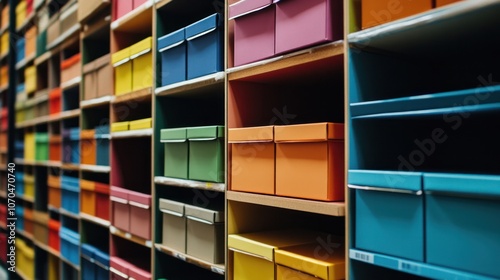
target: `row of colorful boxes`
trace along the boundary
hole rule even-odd
[[[271,0],[243,0],[229,6],[229,17],[234,23],[234,65],[238,66],[313,45],[330,41],[340,40],[343,36],[343,0],[316,0],[312,1],[290,0],[275,1]]]
[[[500,276],[500,268],[495,258],[500,250],[498,239],[500,224],[498,217],[500,213],[500,178],[496,175],[460,174],[372,170],[349,170],[349,187],[355,190],[353,219],[356,230],[353,242],[354,248],[401,258],[488,276],[496,278]]]
[[[228,142],[231,146],[230,154],[231,164],[231,190],[301,198],[328,201],[340,201],[344,199],[344,123],[312,123],[307,124],[237,128],[228,128]]]
[[[85,243],[81,245],[82,265],[82,280],[109,280],[109,263],[110,259],[109,255],[98,248],[89,244]]]
[[[225,136],[224,126],[202,126],[198,127],[161,129],[161,143],[164,143],[165,152],[164,156],[164,175],[167,177],[213,182],[224,182],[224,134]]]
[[[147,129],[152,127],[152,118],[143,118],[145,119],[141,119],[132,121],[127,121],[115,122],[111,124],[111,131],[113,132],[117,132],[130,130],[134,130]]]
[[[221,26],[221,15],[214,14],[201,20],[159,38],[157,47],[161,57],[161,86],[167,85],[203,76],[223,70],[223,26]]]
[[[113,226],[124,231],[147,240],[151,240],[151,195],[138,192],[114,186],[111,186],[110,190],[111,212],[111,222]]]
[[[162,244],[178,251],[208,262],[218,264],[224,262],[224,245],[225,241],[224,212],[222,211],[203,208],[171,200],[159,198],[159,208],[162,213],[163,218],[162,227]]]
[[[145,270],[144,269],[133,264],[117,256],[110,256],[110,263],[111,279],[116,280],[125,280],[129,279],[144,280],[151,280],[152,276],[150,272]],[[136,256],[138,262],[143,261],[139,259],[144,257],[140,256]]]
[[[229,263],[232,264],[233,279],[277,279],[281,280],[290,279],[322,279],[326,280],[345,279],[345,247],[343,238],[320,232],[296,229],[257,232],[238,234],[229,234],[228,238],[229,258]]]
[[[16,43],[16,51],[17,49],[16,58],[16,63],[20,62],[21,61],[26,57],[31,57],[29,56],[35,55],[37,46],[37,30],[36,26],[32,26],[25,32],[24,37],[19,37]]]

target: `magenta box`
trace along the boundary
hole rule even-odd
[[[110,191],[110,196],[112,211],[112,219],[111,221],[113,226],[122,230],[129,232],[130,228],[130,216],[131,208],[129,204],[129,191],[125,189],[113,186],[111,186]]]
[[[132,191],[129,191],[130,217],[130,229],[132,234],[143,238],[147,240],[151,240],[151,195],[141,193]]]
[[[131,266],[129,270],[129,277],[130,277],[136,280],[151,280],[152,278],[152,277],[151,273],[140,268],[135,266]]]
[[[114,280],[119,280],[128,279],[129,271],[130,264],[122,259],[115,256],[111,256],[110,259],[110,267],[119,272],[119,273],[127,276],[127,278],[125,278],[113,272],[111,274],[111,279]]]
[[[275,52],[275,6],[272,0],[243,0],[229,6],[229,15],[230,19],[234,20],[234,66],[237,66],[257,61],[274,56]]]
[[[343,37],[343,0],[279,0],[276,4],[276,22],[275,47],[276,55],[321,43],[338,40]]]
[[[114,0],[112,4],[115,11],[114,20],[116,20],[120,18],[134,9],[134,4],[133,0]]]

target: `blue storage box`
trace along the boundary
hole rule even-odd
[[[79,143],[80,137],[80,129],[78,128],[71,128],[69,137],[71,150],[71,155],[70,162],[75,164],[79,164],[80,160],[80,147]]]
[[[187,53],[187,80],[217,72],[223,70],[223,28],[221,23],[219,14],[214,14],[186,27]]]
[[[21,93],[25,91],[25,84],[23,83],[19,84],[16,86],[16,93]]]
[[[61,205],[63,209],[70,212],[79,215],[79,179],[75,177],[68,176],[62,175],[61,178],[61,185],[62,201]]]
[[[19,37],[16,43],[16,47],[17,51],[16,56],[16,63],[20,62],[21,61],[25,58],[25,38],[21,37]]]
[[[23,206],[19,205],[17,205],[15,210],[17,219],[16,224],[18,230],[24,231],[24,210]]]
[[[105,125],[101,126],[97,126],[95,129],[96,149],[96,165],[107,166],[109,166],[109,142],[110,136],[109,125]]]
[[[424,178],[424,189],[426,193],[426,257],[428,263],[492,277],[500,280],[500,267],[498,259],[500,248],[500,176],[434,173],[425,173]]]
[[[418,172],[378,171],[369,170],[349,170],[349,185],[355,192],[354,229],[355,227],[354,248],[417,261],[424,261],[424,199],[422,193],[422,174]]]
[[[60,242],[61,250],[61,256],[75,265],[79,266],[79,245],[80,235],[76,232],[64,227],[61,227],[59,233],[61,244]]]
[[[185,29],[183,28],[158,38],[158,49],[161,59],[161,65],[160,69],[161,77],[161,86],[163,86],[187,80],[186,79],[187,71],[187,45],[185,39]]]
[[[20,140],[15,140],[15,158],[24,158],[24,141]]]
[[[96,266],[96,280],[108,280],[109,278],[109,264],[110,258],[108,254],[99,250],[95,250],[95,256],[94,258]]]
[[[25,191],[24,188],[24,172],[20,171],[16,171],[16,193],[19,194],[23,195]]]
[[[82,244],[81,247],[82,263],[81,261],[82,271],[82,280],[95,280],[96,278],[95,253],[97,249],[91,245],[87,244]]]

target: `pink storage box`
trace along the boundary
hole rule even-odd
[[[127,280],[129,275],[129,270],[130,264],[124,260],[115,256],[111,256],[110,259],[111,275],[111,279],[114,280]]]
[[[143,238],[147,240],[151,240],[151,195],[141,193],[137,192],[129,191],[130,218],[130,229],[132,234]]]
[[[237,66],[257,61],[274,56],[275,52],[275,6],[272,0],[243,0],[229,6],[229,14],[230,20],[234,20],[234,66]]]
[[[343,35],[343,0],[279,0],[276,4],[276,33],[275,48],[276,54],[280,54],[321,43],[342,39]]]
[[[151,273],[144,270],[135,266],[131,266],[129,269],[129,277],[134,279],[137,280],[151,280],[152,278],[152,277]]]
[[[114,9],[114,15],[113,20],[116,20],[120,18],[130,12],[134,9],[134,1],[132,0],[114,0],[112,4],[112,6]]]
[[[133,3],[133,9],[137,9],[140,6],[146,2],[150,1],[152,0],[134,0]]]
[[[130,228],[130,214],[129,195],[129,191],[125,189],[113,186],[111,186],[110,191],[110,196],[112,211],[112,217],[111,221],[113,226],[122,230],[129,232]]]

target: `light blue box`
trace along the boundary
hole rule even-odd
[[[349,187],[355,191],[354,234],[354,248],[416,261],[424,261],[424,199],[422,193],[422,174],[418,172],[408,172],[365,170],[349,170]]]
[[[24,210],[23,206],[19,205],[17,205],[15,210],[17,219],[17,229],[23,231],[24,231]]]
[[[22,37],[21,37],[17,40],[16,45],[17,52],[16,55],[16,63],[20,62],[21,61],[25,58],[25,39]]]
[[[185,29],[183,28],[158,38],[158,49],[161,59],[161,65],[160,69],[161,77],[161,86],[164,86],[186,80],[187,72],[187,47],[185,39]]]
[[[61,186],[62,200],[61,205],[63,209],[74,214],[78,215],[80,210],[79,207],[80,203],[79,198],[79,179],[75,177],[67,176],[63,175],[61,178]]]
[[[498,256],[500,248],[500,176],[435,173],[426,173],[424,177],[424,189],[426,193],[426,245],[427,263],[479,274],[496,278],[500,278],[500,268]]]
[[[223,70],[223,29],[221,23],[219,14],[213,14],[186,27],[187,53],[187,79],[192,79],[214,73]]]
[[[77,233],[65,227],[61,227],[59,233],[61,245],[61,254],[65,259],[78,266],[79,264],[79,245],[80,235]]]
[[[71,151],[70,161],[75,164],[79,164],[80,160],[80,128],[76,127],[74,128],[70,128],[69,136]]]
[[[16,171],[16,193],[19,194],[23,195],[25,191],[24,184],[24,172],[20,171]]]
[[[96,165],[105,166],[109,166],[109,138],[110,136],[109,125],[101,125],[103,126],[98,126],[95,128],[96,150]]]

